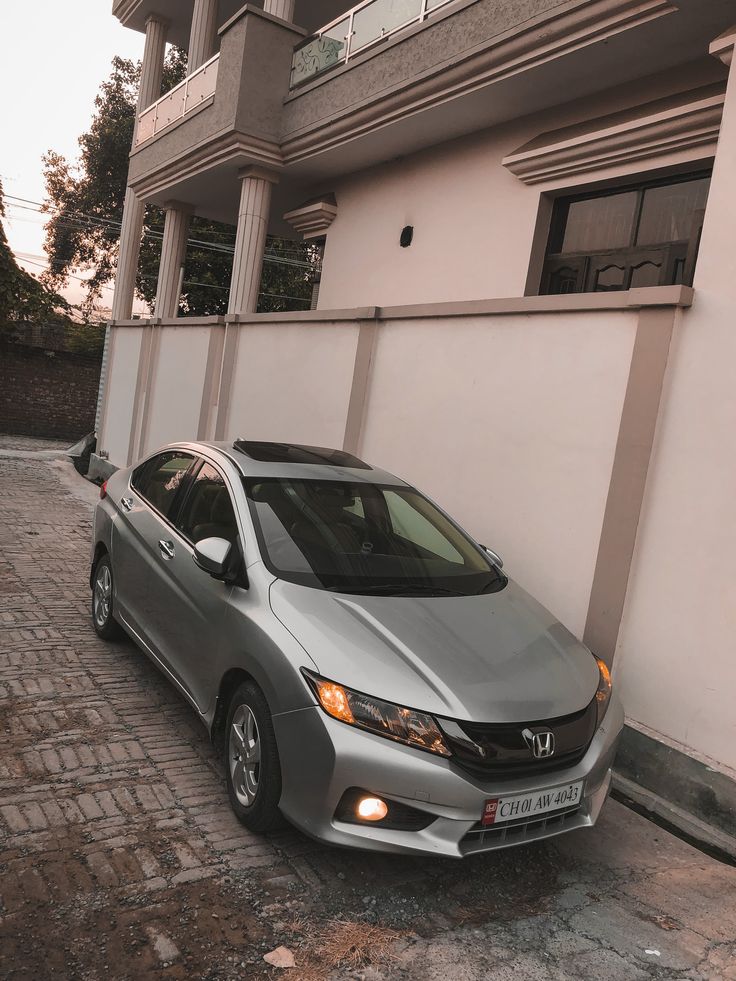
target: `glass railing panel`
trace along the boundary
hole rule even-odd
[[[375,0],[375,2],[356,10],[354,14],[353,31],[351,42],[351,54],[410,23],[420,18],[423,6],[422,0]]]
[[[355,54],[386,37],[414,24],[424,22],[431,14],[456,0],[364,0],[338,22],[328,26],[296,48],[294,53],[290,85],[292,89],[330,69],[349,60]]]
[[[157,131],[168,125],[181,117],[184,113],[184,108],[186,92],[186,83],[180,83],[158,102],[157,122],[156,127]]]
[[[181,82],[155,103],[139,115],[135,141],[137,146],[154,137],[167,126],[180,119],[215,93],[219,66],[219,55],[216,56]]]
[[[319,36],[309,40],[295,50],[292,66],[291,87],[298,85],[345,60],[347,48],[347,41],[350,24],[349,17],[328,28]]]
[[[151,138],[155,135],[155,127],[156,121],[157,105],[155,104],[140,115],[136,132],[136,145],[141,143]]]
[[[188,79],[186,100],[184,109],[185,113],[197,107],[203,101],[215,93],[219,63],[218,57],[203,66]]]

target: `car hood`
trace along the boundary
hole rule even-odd
[[[391,597],[339,594],[275,579],[269,592],[273,612],[312,658],[322,676],[369,695],[449,718],[478,722],[499,723],[545,720],[573,713],[587,706],[596,692],[600,674],[590,652],[541,605],[511,580],[502,592],[470,597]]]

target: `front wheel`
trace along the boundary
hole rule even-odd
[[[225,747],[225,765],[228,791],[232,807],[239,820],[250,830],[256,833],[264,833],[281,827],[283,823],[278,807],[281,791],[281,774],[279,756],[269,707],[261,690],[252,682],[245,682],[238,687],[231,700],[227,720]]]
[[[123,635],[122,629],[113,617],[113,579],[111,562],[108,553],[100,557],[95,567],[93,576],[92,613],[93,626],[98,636],[103,639],[109,641],[120,639]]]

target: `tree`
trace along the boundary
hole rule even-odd
[[[3,187],[0,180],[0,329],[19,323],[42,323],[52,320],[66,320],[65,312],[68,308],[66,301],[56,293],[45,286],[33,276],[18,265],[8,243],[2,221],[5,216]]]
[[[44,158],[49,217],[45,247],[51,264],[44,281],[58,290],[75,268],[93,271],[87,287],[86,305],[90,307],[114,277],[127,180],[128,160],[135,120],[137,91],[141,64],[117,57],[113,60],[112,72],[95,99],[95,110],[90,129],[79,138],[80,156],[75,165],[51,150]],[[197,217],[191,221],[181,304],[183,312],[193,315],[217,314],[226,312],[235,240],[235,227]],[[312,246],[271,238],[268,246],[260,310],[308,309],[311,292],[312,269],[318,255]],[[145,208],[144,231],[136,284],[136,294],[152,308],[155,298],[164,221],[162,210],[154,206]],[[162,91],[166,92],[186,76],[186,53],[171,47],[165,60]],[[275,263],[273,258],[289,260]]]

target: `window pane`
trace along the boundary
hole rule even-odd
[[[645,245],[683,241],[690,238],[693,228],[695,213],[705,209],[710,181],[710,177],[697,180],[652,188],[645,192],[643,207],[637,242],[641,245]]]
[[[207,538],[216,537],[233,542],[238,535],[236,518],[230,496],[223,477],[215,468],[208,464],[204,464],[197,474],[185,502],[180,519],[177,523],[183,535],[195,544]]]
[[[158,455],[142,468],[136,471],[133,481],[134,488],[155,508],[164,516],[168,516],[183,478],[193,461],[193,456],[173,452]]]
[[[632,239],[638,195],[634,191],[570,203],[562,251],[564,253],[601,251],[629,246]]]

